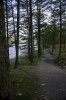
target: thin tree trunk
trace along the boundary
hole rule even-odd
[[[65,33],[63,31],[63,39],[64,37],[63,44],[63,49],[65,49]]]
[[[29,18],[28,5],[28,0],[26,0],[27,5],[26,3],[27,7],[26,10],[27,8],[27,12],[28,24],[27,28],[28,30],[28,58],[30,63],[30,38],[29,25]]]
[[[13,31],[14,37],[15,41],[14,39],[15,43],[15,52],[16,50],[16,45],[17,47],[16,43],[16,39],[15,28],[15,24],[14,13],[13,9],[12,0],[11,1],[11,6],[12,12],[13,24],[14,30]],[[15,63],[16,64],[16,61],[15,59]],[[15,65],[15,67],[17,66]]]
[[[61,52],[62,44],[62,5],[61,0],[60,1],[60,42],[59,53],[60,57],[61,56]]]
[[[44,35],[43,33],[42,42],[42,47],[44,51]]]
[[[8,9],[7,0],[5,1],[6,3],[6,17],[7,29],[7,43],[8,55],[8,59],[9,57],[9,40],[8,29]]]
[[[46,32],[44,35],[44,47],[46,50]]]
[[[30,44],[31,42],[30,49],[30,62],[32,65],[33,59],[33,37],[32,24],[32,0],[29,0],[30,13],[30,18],[29,23],[29,27],[30,39]]]
[[[15,44],[16,42],[16,56],[15,63],[15,67],[19,66],[18,65],[18,61],[19,62],[18,60],[19,52],[19,16],[20,16],[19,12],[20,4],[20,0],[17,0],[17,34]]]
[[[52,53],[53,53],[55,46],[55,17],[54,19],[54,23],[53,21],[54,26],[53,27],[53,31],[52,42]]]
[[[12,12],[13,24],[14,29],[13,34],[14,32],[14,37],[16,40],[15,29],[15,24],[14,13],[13,9],[12,0],[11,1],[11,6]],[[16,48],[16,43],[15,46]]]
[[[41,55],[41,41],[40,28],[40,0],[38,0],[37,3],[37,7],[38,15],[37,20],[38,18],[38,57],[42,56]]]

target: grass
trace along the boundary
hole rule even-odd
[[[12,100],[34,100],[34,97],[36,97],[36,91],[37,83],[36,85],[37,80],[36,82],[37,78],[35,78],[35,76],[33,74],[33,70],[36,66],[38,61],[39,60],[37,56],[37,52],[35,52],[34,57],[34,61],[32,65],[30,65],[27,55],[24,57],[19,57],[19,64],[18,68],[15,69],[14,66],[14,59],[11,59],[10,76],[11,74],[11,86],[12,84],[11,90],[12,96]]]
[[[13,100],[33,100],[34,95],[35,97],[36,85],[36,79],[32,73],[33,67],[31,66],[18,66],[18,68],[16,69],[11,69],[10,73],[11,75],[11,85],[12,83],[11,91]]]
[[[66,64],[66,48],[62,48],[61,57],[59,54],[59,47],[58,47],[54,49],[53,54],[51,48],[49,50],[50,53],[54,56],[55,62],[56,63],[62,67],[65,68]]]
[[[30,62],[29,61],[27,53],[26,55],[22,57],[23,56],[19,56],[19,65],[24,65],[31,66]],[[39,60],[37,55],[37,51],[34,52],[34,53],[32,66],[37,65],[38,60]],[[11,65],[14,67],[15,62],[15,58],[14,58],[10,60]]]

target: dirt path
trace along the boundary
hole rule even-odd
[[[38,84],[38,88],[37,95],[38,95],[37,100],[66,100],[66,70],[64,69],[58,68],[53,62],[53,58],[45,49],[44,54],[44,55],[42,59],[38,64],[38,65],[35,70],[35,75],[36,75],[38,79],[38,83],[37,81]]]

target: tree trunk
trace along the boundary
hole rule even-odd
[[[11,5],[12,13],[13,23],[14,31],[13,29],[14,39],[16,39],[15,28],[15,24],[14,13],[13,9],[12,0],[11,1]],[[15,42],[15,46],[16,48],[16,44]]]
[[[60,1],[60,42],[59,53],[60,57],[61,56],[61,52],[62,44],[62,5],[61,0]]]
[[[63,40],[64,38],[63,43],[63,49],[65,49],[65,33],[63,31]]]
[[[55,46],[55,20],[54,22],[53,31],[52,42],[52,54],[54,52]]]
[[[7,0],[5,1],[6,3],[6,17],[7,29],[7,43],[8,55],[8,59],[9,57],[9,40],[8,29],[8,7]]]
[[[32,65],[33,59],[33,36],[32,23],[32,0],[29,0],[30,13],[30,17],[29,24],[29,28],[30,40],[30,45],[31,43],[30,48],[30,62]]]
[[[38,0],[37,3],[37,7],[38,15],[37,20],[38,18],[38,57],[42,56],[41,55],[41,41],[40,28],[40,0]]]
[[[20,0],[17,0],[17,34],[15,42],[16,44],[16,56],[15,63],[15,67],[19,66],[18,65],[18,61],[19,62],[18,60],[19,52],[19,14],[20,16],[19,12],[20,4]]]
[[[28,58],[30,63],[30,38],[29,25],[29,15],[28,8],[29,4],[28,6],[28,0],[26,0],[26,2],[27,8],[26,6],[27,12],[27,16],[28,20],[27,18],[28,22],[27,28],[28,30]]]
[[[10,79],[9,75],[10,77],[9,72],[9,63],[7,49],[6,35],[5,28],[5,20],[4,11],[4,7],[3,0],[0,0],[0,100],[7,100],[10,94]]]

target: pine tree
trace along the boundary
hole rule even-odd
[[[37,18],[38,28],[38,57],[42,56],[41,55],[41,39],[40,26],[40,14],[41,16],[40,7],[40,0],[37,0],[37,10],[38,14]]]
[[[30,40],[30,62],[32,65],[33,59],[33,35],[32,22],[32,0],[29,0],[29,8],[30,12],[29,23],[29,28]]]
[[[3,0],[0,0],[0,100],[7,100],[10,94],[10,81],[9,68],[9,62],[8,58],[7,45],[6,38],[5,25],[5,21],[4,8]]]
[[[19,66],[18,65],[18,61],[19,63],[18,59],[19,53],[19,20],[20,16],[19,18],[20,14],[20,0],[17,0],[17,35],[15,41],[16,39],[15,43],[16,41],[16,56],[15,63],[15,67]]]

